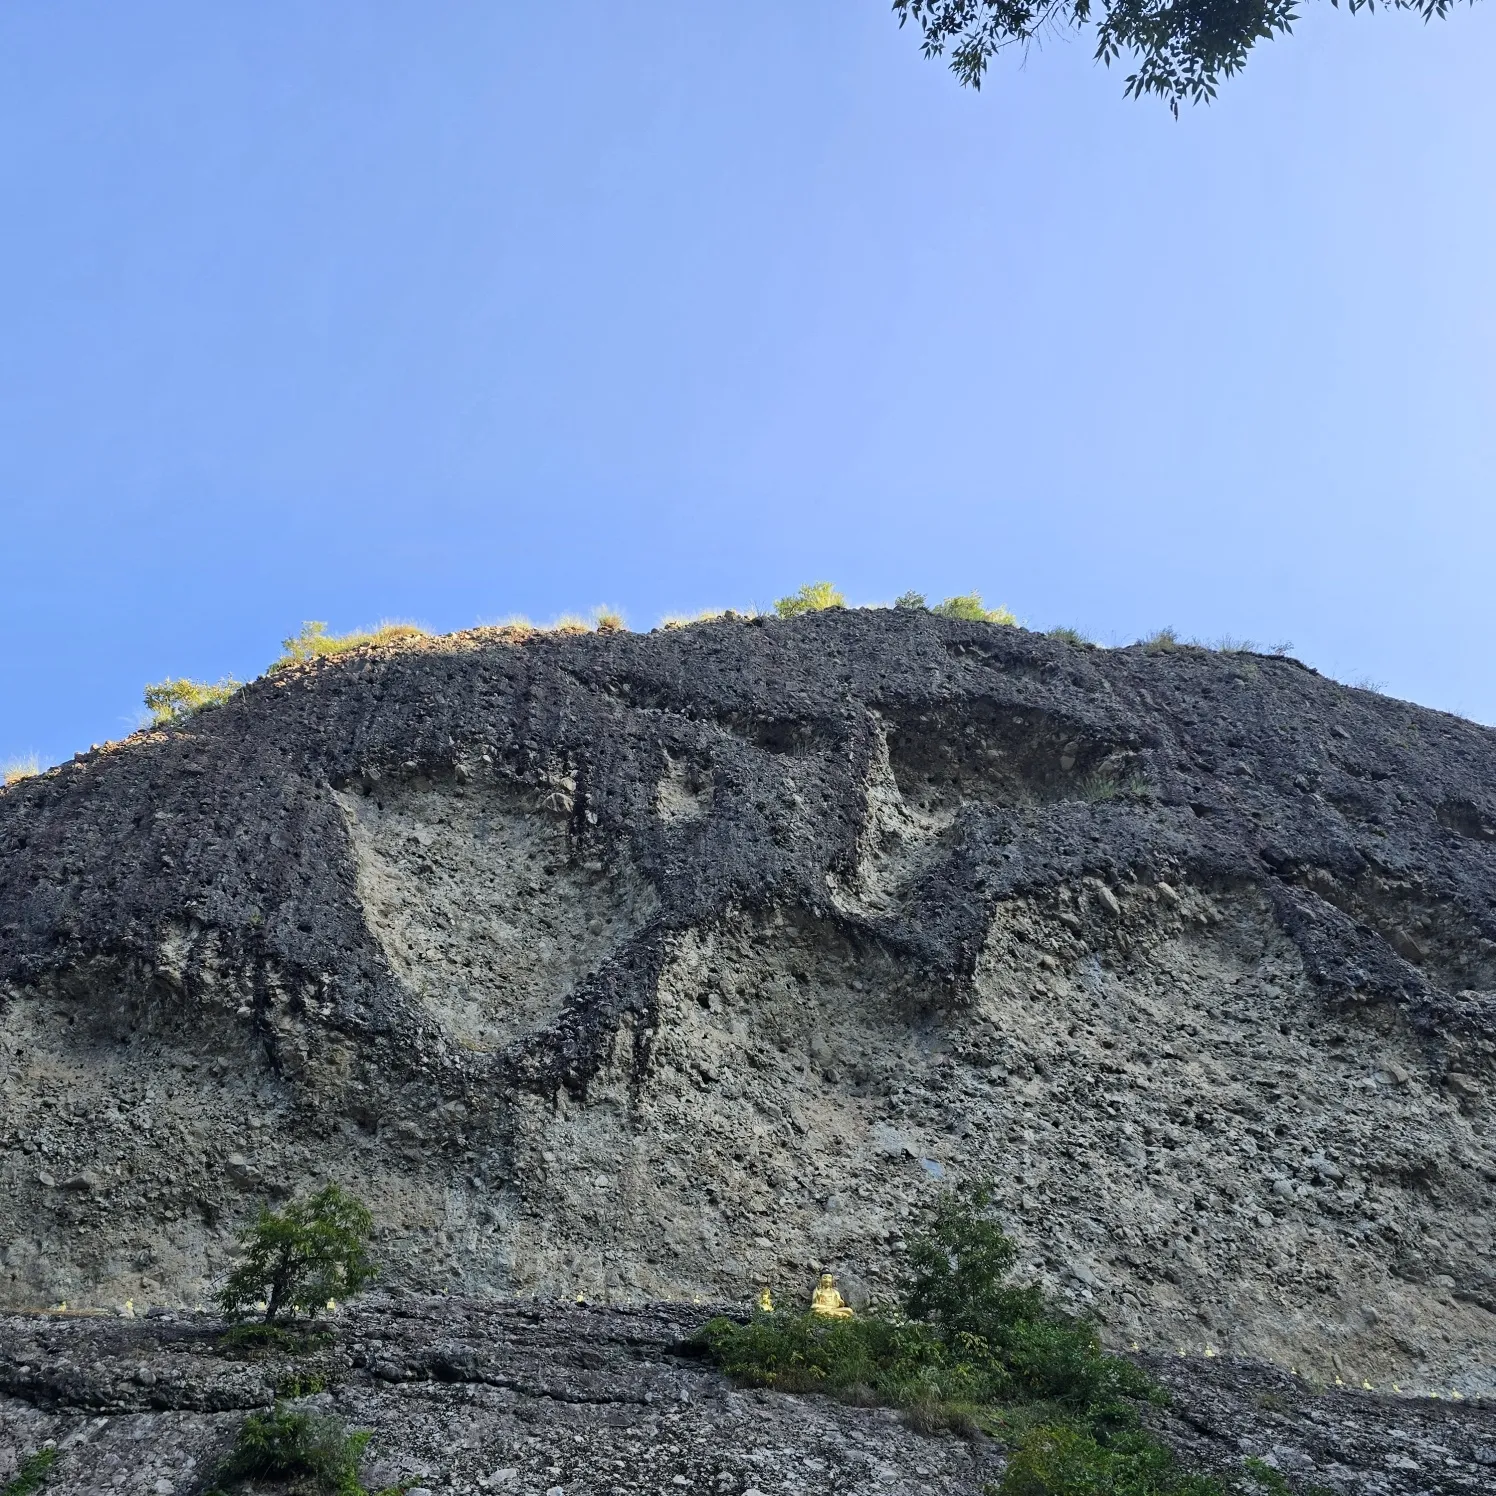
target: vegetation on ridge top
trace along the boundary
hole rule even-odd
[[[163,681],[146,685],[144,692],[144,704],[151,714],[153,727],[161,727],[180,721],[206,707],[221,705],[240,689],[242,683],[229,676],[213,684],[182,678],[169,678]]]
[[[0,787],[8,787],[24,779],[42,772],[40,762],[36,755],[10,760],[0,767]]]
[[[339,636],[327,633],[327,623],[320,621],[306,621],[298,633],[282,641],[282,654],[267,668],[270,673],[295,665],[344,653],[363,646],[411,643],[429,636],[429,631],[417,625],[404,622],[386,622],[371,630],[356,630]]]
[[[933,606],[928,605],[923,594],[912,591],[902,594],[895,602],[895,608],[903,610],[927,610],[936,615],[969,621],[978,621],[1010,626],[1017,626],[1018,618],[1004,606],[993,609],[986,608],[978,591],[952,596]]]
[[[846,597],[830,583],[824,580],[803,585],[794,593],[776,600],[773,607],[780,618],[790,618],[810,612],[847,607]]]
[[[282,653],[267,667],[266,675],[368,646],[399,647],[431,638],[429,630],[409,622],[385,622],[375,628],[331,635],[324,621],[306,621],[297,633],[282,641]],[[213,683],[172,676],[143,688],[151,728],[177,726],[201,711],[221,705],[242,689],[243,683],[230,676]],[[907,591],[892,602],[895,610],[922,610],[947,618],[1011,626],[1018,625],[1018,618],[1006,607],[987,608],[978,592],[954,595],[932,605],[917,591]],[[537,626],[517,617],[490,630],[516,641],[533,634],[619,633],[628,630],[621,612],[599,606],[590,621],[575,615],[563,615],[549,626]],[[1179,637],[1172,629],[1163,629],[1137,643],[1149,653],[1205,651],[1286,655],[1292,646],[1284,643],[1265,649],[1249,641],[1224,638],[1214,644]],[[844,594],[828,581],[808,583],[773,604],[779,618],[792,618],[811,612],[850,607]],[[659,625],[667,631],[703,622],[753,619],[757,612],[728,610],[707,610],[695,615],[669,615]],[[7,788],[43,770],[35,755],[0,766],[0,788]],[[1055,627],[1046,636],[1077,647],[1096,648],[1094,642],[1072,627]],[[1379,691],[1379,683],[1363,680],[1352,684]]]

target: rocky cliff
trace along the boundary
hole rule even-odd
[[[1496,1317],[1490,1100],[1496,996],[1496,732],[1336,683],[1286,658],[1185,648],[1100,650],[1004,627],[890,609],[712,622],[645,635],[484,630],[284,669],[174,729],[143,733],[0,793],[0,1299],[9,1304],[198,1304],[211,1293],[251,1204],[335,1177],[372,1203],[388,1280],[413,1291],[630,1302],[744,1299],[762,1283],[794,1299],[826,1265],[856,1297],[881,1290],[910,1217],[946,1180],[990,1174],[1030,1275],[1096,1312],[1115,1345],[1249,1354],[1349,1383],[1485,1391]]]

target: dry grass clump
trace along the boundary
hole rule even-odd
[[[492,637],[513,643],[520,643],[540,631],[536,625],[527,617],[515,614],[492,623],[481,624],[474,632],[488,637]]]
[[[482,625],[474,632],[515,644],[543,635],[578,635],[591,632],[604,633],[627,632],[627,622],[620,610],[601,605],[593,609],[590,620],[573,613],[563,614],[549,624],[537,624],[524,615],[511,615],[494,623]]]
[[[41,763],[35,754],[7,761],[0,769],[0,787],[8,788],[26,778],[33,777],[41,772]]]
[[[668,614],[660,620],[659,628],[672,630],[699,624],[720,621],[748,621],[761,615],[751,609],[741,611],[732,609],[720,610],[707,609],[694,614]]]
[[[723,612],[716,610],[704,610],[694,615],[672,614],[662,618],[659,626],[663,629],[670,630],[684,628],[696,623],[712,622],[724,617]]]
[[[1079,647],[1090,648],[1096,648],[1094,642],[1079,630],[1069,626],[1057,626],[1047,631],[1047,637]]]
[[[1173,653],[1186,646],[1173,628],[1163,628],[1139,641],[1142,648],[1149,653]]]

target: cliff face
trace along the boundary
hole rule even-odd
[[[894,610],[704,624],[644,636],[475,633],[341,657],[269,677],[178,729],[142,735],[0,794],[0,1296],[7,1304],[200,1302],[222,1275],[234,1231],[256,1200],[334,1177],[368,1198],[381,1224],[380,1256],[409,1288],[626,1300],[745,1297],[761,1283],[795,1298],[824,1264],[856,1295],[882,1289],[910,1214],[949,1179],[991,1174],[1029,1272],[1096,1310],[1117,1344],[1248,1352],[1330,1375],[1479,1390],[1493,1328],[1490,1102],[1496,996],[1496,734],[1470,723],[1335,684],[1286,659],[1198,651],[1092,650],[1007,628]]]

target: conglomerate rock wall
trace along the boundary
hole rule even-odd
[[[949,1181],[990,1175],[1030,1276],[1095,1312],[1115,1345],[1252,1354],[1329,1378],[1478,1393],[1493,1382],[1492,1085],[1496,1003],[1496,733],[1470,722],[1337,684],[1286,658],[1185,648],[1103,650],[911,609],[709,622],[645,635],[482,630],[283,670],[176,728],[140,734],[0,793],[0,1300],[11,1306],[203,1303],[252,1207],[336,1178],[372,1203],[388,1280],[416,1291],[634,1302],[802,1295],[825,1266],[857,1302],[886,1290],[909,1223]]]

